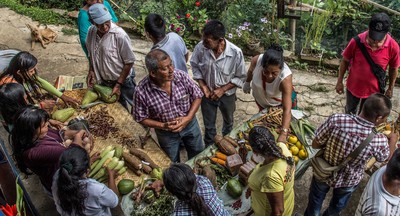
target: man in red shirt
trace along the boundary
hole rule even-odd
[[[346,103],[345,112],[355,114],[357,113],[357,106],[360,105],[359,111],[360,110],[366,98],[372,94],[379,92],[378,80],[372,71],[369,63],[358,46],[354,38],[352,38],[342,54],[343,58],[340,64],[338,78],[336,86],[336,92],[340,94],[344,93],[343,79],[347,68],[349,71],[346,84]],[[386,70],[389,65],[389,85],[384,94],[390,98],[391,98],[400,63],[399,52],[399,44],[388,34],[391,22],[389,16],[384,13],[379,13],[372,16],[370,21],[368,30],[358,35],[361,43],[365,46],[368,53],[374,62]]]

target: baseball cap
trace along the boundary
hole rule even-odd
[[[374,40],[379,41],[383,40],[385,36],[389,31],[391,21],[389,17],[386,13],[377,13],[372,16],[369,25],[369,37]]]
[[[97,3],[89,7],[88,14],[89,12],[90,17],[93,21],[94,23],[98,24],[102,24],[112,19],[112,18],[108,10],[104,5],[105,4]]]

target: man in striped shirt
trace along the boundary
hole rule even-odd
[[[383,94],[377,93],[367,98],[362,108],[361,112],[358,116],[347,114],[334,114],[317,129],[315,137],[312,144],[313,148],[325,148],[324,155],[324,159],[330,164],[334,166],[338,165],[347,158],[349,154],[361,144],[371,132],[375,126],[385,122],[391,110],[392,106],[390,99]],[[340,170],[326,182],[321,182],[313,178],[311,184],[308,204],[305,215],[319,215],[321,207],[326,195],[332,186],[333,190],[333,195],[328,208],[323,215],[339,215],[346,205],[351,195],[356,189],[364,174],[364,168],[367,161],[373,157],[380,162],[387,160],[394,151],[398,136],[394,133],[390,133],[388,145],[388,139],[383,133],[377,133],[369,143],[355,158],[351,160]]]
[[[400,215],[400,149],[397,149],[394,153],[392,157],[386,166],[382,167],[373,174],[365,188],[356,211],[356,216],[395,216]]]

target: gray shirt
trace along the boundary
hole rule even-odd
[[[173,62],[175,68],[179,69],[183,71],[188,72],[187,66],[186,63],[186,58],[185,56],[188,52],[187,48],[184,41],[183,40],[179,35],[173,32],[169,32],[165,37],[165,38],[153,46],[152,49],[161,49],[168,53],[168,54]]]
[[[110,189],[105,185],[96,181],[96,180],[88,178],[86,179],[78,180],[82,183],[86,183],[87,187],[87,196],[86,200],[82,200],[84,203],[84,215],[89,216],[111,216],[111,212],[110,208],[115,208],[118,204],[118,196]],[[61,209],[60,202],[58,195],[58,191],[57,182],[59,174],[59,170],[54,174],[52,188],[52,192],[56,207],[57,211],[62,215],[68,215]],[[70,215],[75,215],[74,213]]]
[[[241,88],[243,85],[247,75],[245,69],[244,57],[241,49],[225,39],[226,45],[224,52],[217,58],[215,58],[213,51],[204,47],[202,42],[198,43],[195,48],[192,55],[190,62],[192,67],[193,75],[193,79],[198,80],[204,80],[207,85],[210,89],[212,91],[219,87],[226,85],[230,82]],[[236,87],[225,92],[225,95],[229,96],[232,95],[236,92]]]
[[[97,28],[93,25],[90,27],[86,41],[86,45],[92,66],[93,66],[96,77],[96,79],[100,84],[102,80],[109,81],[114,81],[118,79],[120,75],[125,64],[135,63],[135,58],[131,44],[131,40],[125,31],[120,27],[113,23],[111,23],[111,27],[108,33],[107,33],[100,38],[97,34]]]

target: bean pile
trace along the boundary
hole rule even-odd
[[[107,139],[109,134],[117,132],[119,130],[114,126],[114,118],[111,116],[109,114],[105,107],[102,108],[92,113],[88,113],[88,116],[85,118],[88,120],[90,127],[90,131],[93,135],[97,137],[101,137],[105,139]]]

